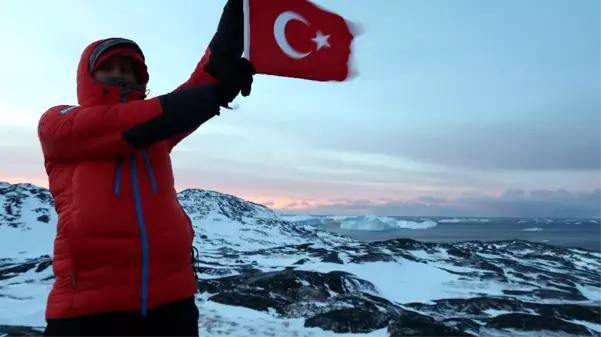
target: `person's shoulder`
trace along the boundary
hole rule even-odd
[[[59,105],[53,106],[47,109],[40,117],[40,121],[46,120],[46,119],[68,114],[72,112],[78,108],[80,106],[61,104],[63,105]]]
[[[52,124],[59,120],[59,117],[67,114],[75,110],[79,106],[69,105],[64,104],[60,105],[53,106],[47,109],[40,117],[38,121],[38,133],[43,134],[44,124]]]
[[[62,115],[67,114],[78,108],[80,106],[74,105],[57,105],[52,107],[51,107],[43,114],[57,114]]]

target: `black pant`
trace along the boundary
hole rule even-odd
[[[184,300],[167,304],[148,311],[147,317],[142,317],[139,311],[133,312],[116,312],[95,314],[65,319],[48,319],[46,328],[43,335],[48,336],[198,336],[198,321],[199,313],[193,296]]]

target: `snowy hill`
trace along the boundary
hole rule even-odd
[[[358,336],[534,336],[601,335],[601,254],[520,241],[438,244],[402,239],[365,243],[323,231],[309,224],[286,221],[270,209],[232,196],[211,191],[186,190],[179,193],[181,204],[193,220],[196,233],[195,244],[200,252],[198,267],[200,277],[197,301],[200,312],[199,329],[201,336],[337,336],[348,332]],[[53,238],[57,219],[48,190],[33,185],[0,183],[0,336],[39,335],[44,325],[45,300],[52,283],[51,261]]]

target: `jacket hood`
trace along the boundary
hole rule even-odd
[[[120,103],[125,101],[137,100],[146,98],[146,87],[149,78],[145,62],[145,58],[141,49],[134,41],[122,38],[109,38],[96,41],[90,44],[84,49],[79,62],[77,72],[77,91],[78,105],[83,106]],[[104,55],[109,51],[113,51],[117,49],[135,51],[134,53],[128,53],[128,56],[135,56],[136,60],[141,64],[140,75],[141,83],[138,85],[125,85],[118,83],[104,83],[95,79],[93,75],[93,70],[98,62],[102,61]]]

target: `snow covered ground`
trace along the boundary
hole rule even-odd
[[[601,254],[578,249],[569,249],[522,241],[468,242],[453,244],[424,243],[407,239],[364,242],[326,232],[304,221],[296,222],[286,221],[269,209],[231,196],[209,191],[188,190],[180,193],[181,204],[193,220],[196,233],[195,246],[200,250],[198,307],[200,311],[199,329],[201,336],[335,336],[352,332],[354,336],[428,335],[467,336],[532,336],[601,335]],[[24,334],[21,326],[42,330],[44,326],[45,301],[53,281],[50,262],[56,219],[47,190],[31,185],[5,185],[0,185],[0,274],[0,336]],[[346,223],[380,222],[390,226],[397,226],[393,219],[366,217],[347,218]]]

